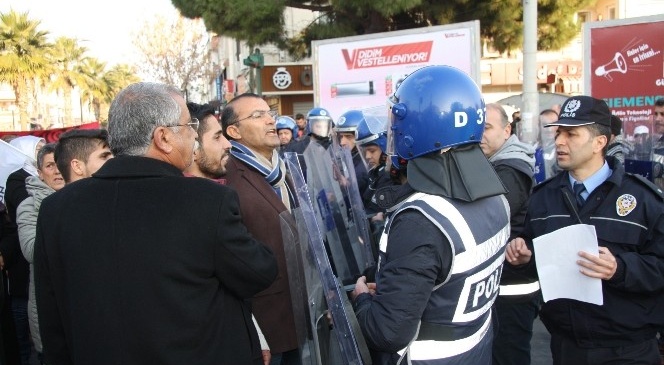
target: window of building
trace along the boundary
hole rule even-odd
[[[590,16],[589,12],[578,12],[577,15],[577,23],[584,23],[590,20]]]
[[[614,7],[609,7],[608,10],[608,19],[616,19],[616,8]]]

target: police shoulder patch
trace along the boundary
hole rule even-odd
[[[633,195],[629,194],[622,194],[616,201],[616,211],[619,216],[623,217],[627,215],[634,210],[637,204],[637,200]]]
[[[642,185],[646,187],[650,190],[657,196],[660,201],[664,201],[664,191],[659,187],[655,184],[643,176],[638,174],[628,173],[624,174],[633,178],[639,182]]]

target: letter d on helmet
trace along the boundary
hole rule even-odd
[[[407,77],[388,100],[391,112],[389,114],[390,124],[388,131],[389,154],[395,154],[407,160],[449,147],[472,143],[480,143],[484,128],[485,104],[480,90],[472,78],[460,70],[449,66],[429,66],[417,70]]]

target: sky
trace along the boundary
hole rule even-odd
[[[64,36],[81,40],[80,44],[88,49],[88,54],[110,65],[121,63],[130,63],[137,58],[135,49],[132,43],[132,33],[138,32],[145,22],[158,15],[167,16],[174,16],[177,12],[170,0],[118,0],[110,1],[88,0],[0,0],[0,12],[4,13],[13,10],[23,12],[27,11],[30,19],[41,21],[41,30],[50,32],[49,37],[51,41],[60,36]]]

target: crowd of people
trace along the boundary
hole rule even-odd
[[[603,101],[589,96],[571,96],[558,110],[546,109],[539,114],[540,142],[535,146],[521,142],[515,130],[520,116],[509,117],[500,104],[485,104],[480,88],[467,74],[448,66],[428,66],[411,73],[388,99],[388,115],[378,116],[366,110],[349,110],[335,118],[324,107],[315,107],[305,115],[279,116],[261,96],[249,93],[234,97],[220,112],[210,105],[186,102],[181,92],[169,85],[142,82],[128,86],[115,97],[109,111],[108,130],[71,130],[53,144],[32,136],[18,137],[8,142],[35,160],[7,176],[0,235],[0,267],[3,271],[1,308],[0,364],[29,364],[33,352],[40,364],[218,364],[299,365],[312,357],[304,351],[300,322],[311,320],[296,310],[300,299],[290,254],[295,243],[282,233],[300,229],[295,211],[306,203],[298,200],[292,174],[284,162],[289,154],[303,155],[311,145],[347,150],[356,185],[371,232],[375,265],[367,267],[348,291],[349,315],[356,318],[359,334],[373,364],[530,364],[533,324],[538,315],[550,333],[553,364],[660,364],[660,342],[664,329],[664,188],[639,175],[625,172],[624,164],[634,150],[621,133],[622,124]],[[579,275],[601,281],[602,305],[564,298],[543,301],[534,240],[577,223],[595,227],[597,250],[566,259],[577,265]],[[664,133],[664,100],[655,102],[654,130]],[[541,149],[548,180],[536,183],[537,148]],[[653,137],[649,160],[656,161],[657,145]],[[328,343],[318,356],[319,361],[335,348]]]

